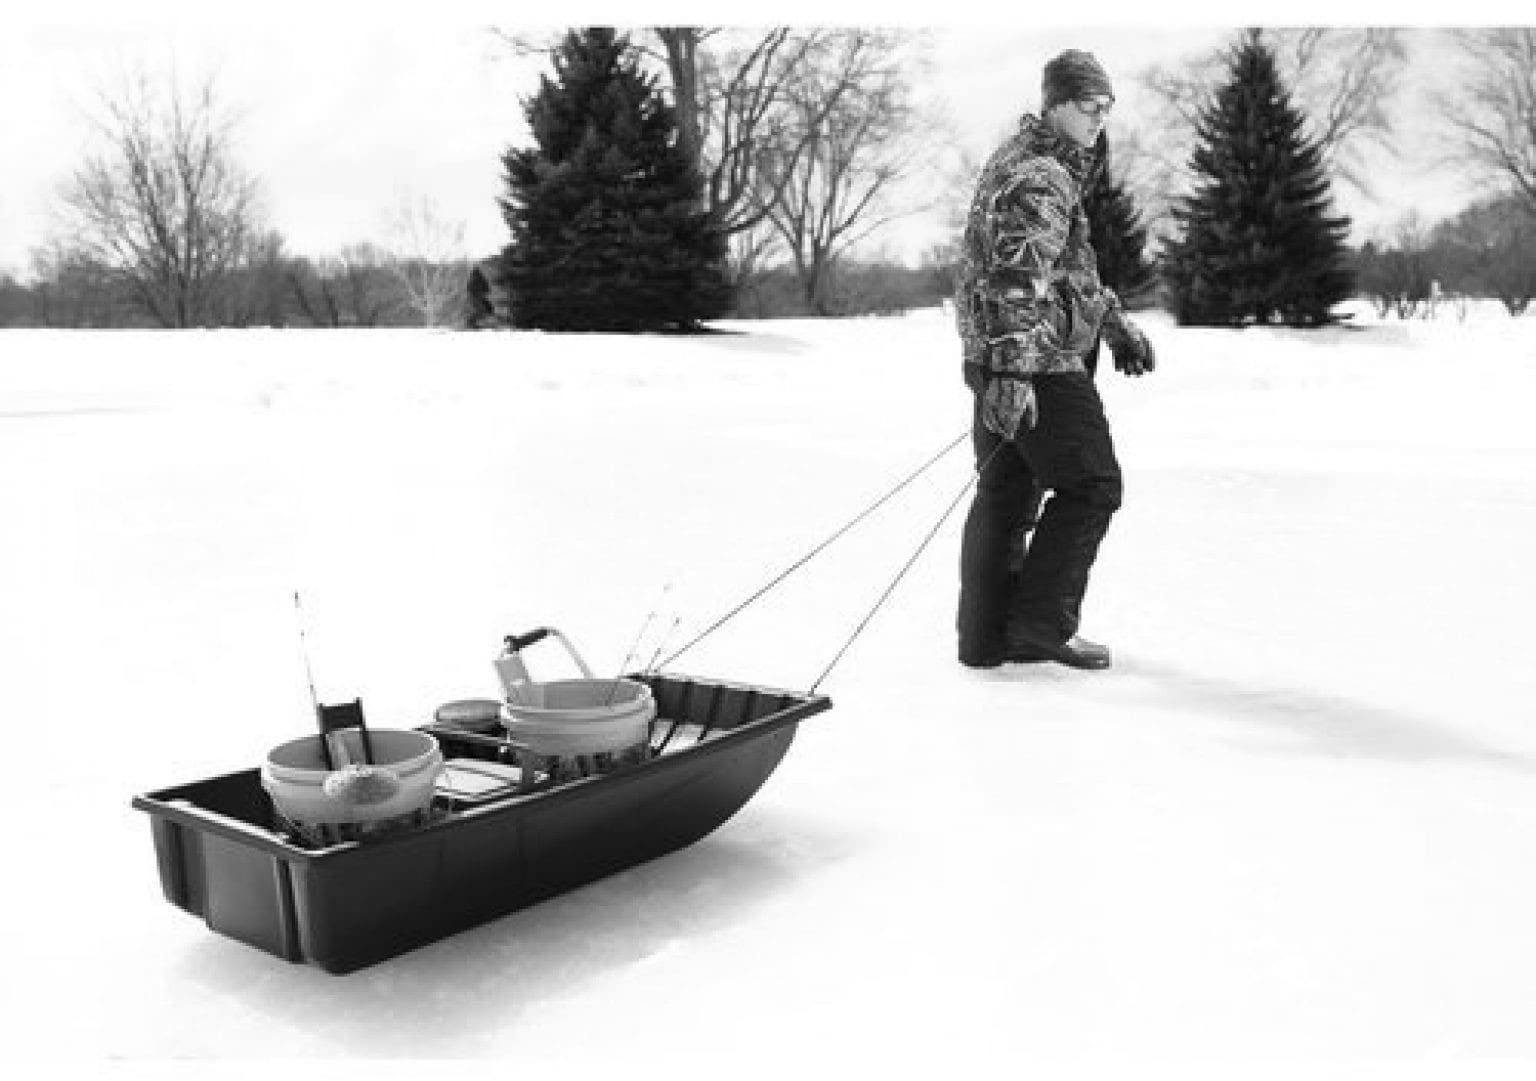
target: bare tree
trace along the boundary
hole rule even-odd
[[[889,197],[908,171],[919,149],[915,137],[919,112],[912,98],[911,35],[896,31],[845,29],[833,31],[816,58],[800,70],[787,94],[793,110],[759,157],[758,199],[793,262],[807,307],[817,315],[831,314],[830,275],[840,255],[883,225],[918,208],[896,206]]]
[[[778,27],[751,32],[695,27],[657,27],[653,31],[662,44],[678,116],[680,140],[685,147],[691,146],[706,184],[707,206],[719,227],[726,235],[751,231],[762,224],[783,191],[774,182],[786,183],[792,171],[783,166],[807,152],[818,120],[836,108],[842,88],[833,85],[827,98],[811,103],[794,91],[806,70],[824,62],[841,35],[835,29]],[[764,153],[771,153],[780,167],[767,175],[761,168]],[[816,115],[807,115],[807,105],[814,104]]]
[[[1455,31],[1455,40],[1468,68],[1455,96],[1441,95],[1437,107],[1454,131],[1464,165],[1474,173],[1521,192],[1531,213],[1536,213],[1536,29],[1525,27]]]
[[[322,265],[328,269],[335,268],[344,287],[341,294],[352,326],[376,327],[389,319],[397,302],[394,290],[390,288],[389,273],[390,256],[375,245],[367,243],[346,246],[334,260],[328,260]]]
[[[46,245],[31,250],[31,273],[34,280],[35,316],[40,325],[50,327],[103,327],[124,325],[122,283],[112,271],[81,250],[53,237]]]
[[[777,234],[770,226],[764,225],[739,231],[731,235],[728,240],[727,263],[727,274],[734,295],[740,296],[743,289],[749,288],[766,271],[775,252],[781,250],[782,246]]]
[[[250,239],[246,256],[238,269],[231,273],[229,287],[224,290],[219,322],[223,325],[242,327],[257,325],[280,327],[287,325],[288,315],[286,280],[293,258],[288,254],[283,236],[274,230],[256,232]]]
[[[469,262],[464,249],[465,224],[461,221],[445,218],[429,196],[403,194],[388,216],[387,231],[390,241],[388,266],[402,289],[406,304],[430,328],[452,323],[460,309],[463,291],[469,272]]]
[[[313,264],[298,260],[288,268],[288,283],[291,293],[305,318],[315,326],[338,327],[374,327],[393,320],[397,313],[401,290],[390,269],[391,257],[376,246],[367,243],[347,246],[337,254],[323,258]]]
[[[316,267],[307,260],[300,260],[290,265],[286,272],[286,282],[302,316],[314,327],[338,327],[343,325],[339,300],[332,279],[318,271]]]
[[[1395,153],[1395,134],[1390,112],[1408,56],[1401,30],[1389,28],[1328,29],[1315,27],[1274,31],[1282,70],[1288,78],[1334,177],[1369,195],[1368,153],[1373,148]]]
[[[101,94],[97,133],[105,147],[89,156],[61,191],[62,210],[72,245],[88,259],[110,268],[124,280],[136,302],[161,326],[176,327],[198,326],[213,319],[226,278],[245,258],[257,215],[257,184],[234,159],[231,122],[220,103],[211,78],[189,95],[174,78],[157,91],[142,74],[115,94]]]

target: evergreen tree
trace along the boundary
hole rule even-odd
[[[1183,234],[1165,250],[1164,271],[1179,324],[1240,325],[1249,322],[1316,326],[1338,321],[1330,309],[1353,292],[1346,240],[1349,218],[1332,216],[1330,186],[1318,144],[1304,137],[1302,117],[1279,78],[1274,59],[1257,30],[1251,30],[1229,56],[1229,79],[1200,115],[1192,163],[1197,179],[1194,192],[1173,210]]]
[[[1090,228],[1090,241],[1097,258],[1097,267],[1101,281],[1129,304],[1146,294],[1154,286],[1155,268],[1145,254],[1147,230],[1141,222],[1132,197],[1121,182],[1115,180],[1107,165],[1098,172],[1097,179],[1085,196],[1083,202]]]
[[[464,323],[467,329],[476,330],[490,323],[494,316],[494,308],[490,297],[491,286],[481,267],[477,264],[472,268],[466,283],[464,310]]]
[[[569,32],[552,51],[555,72],[523,106],[536,147],[510,150],[503,156],[509,194],[499,202],[513,238],[501,255],[499,270],[514,326],[541,329],[629,331],[695,327],[702,320],[724,314],[731,300],[724,273],[725,241],[702,204],[702,180],[694,163],[678,146],[674,116],[652,79],[642,74],[628,40],[606,27]]]

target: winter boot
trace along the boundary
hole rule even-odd
[[[1075,635],[1064,642],[1057,643],[1016,633],[1010,636],[1010,642],[1004,658],[1007,662],[1032,663],[1049,661],[1080,669],[1105,669],[1111,667],[1111,655],[1108,648]]]

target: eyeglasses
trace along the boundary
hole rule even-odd
[[[1112,98],[1104,98],[1102,99],[1074,99],[1074,105],[1082,114],[1096,118],[1108,116],[1112,111],[1114,102]]]

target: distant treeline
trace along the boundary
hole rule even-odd
[[[271,255],[232,272],[211,295],[203,327],[316,327],[503,326],[507,324],[504,293],[493,283],[495,260],[433,264],[400,261],[364,244],[323,260],[284,255],[275,243]],[[1406,219],[1392,239],[1372,241],[1351,252],[1359,297],[1370,300],[1381,314],[1408,317],[1436,314],[1465,297],[1498,298],[1513,316],[1524,313],[1536,295],[1536,220],[1518,197],[1489,198],[1433,226]],[[0,273],[0,327],[125,328],[161,326],[134,295],[132,282],[77,257],[37,265],[33,280],[23,283]],[[914,267],[886,260],[845,259],[835,264],[823,303],[834,316],[888,315],[938,305],[950,298],[953,267],[946,247],[935,247]],[[757,319],[813,316],[800,276],[786,264],[737,275],[731,318]],[[492,314],[477,320],[472,275],[479,265]],[[1162,299],[1154,288],[1145,300],[1157,305]]]
[[[1435,314],[1439,308],[1463,298],[1484,297],[1498,298],[1513,317],[1523,314],[1536,296],[1536,217],[1529,200],[1511,195],[1485,200],[1430,228],[1409,217],[1389,242],[1365,244],[1356,254],[1356,283],[1361,296],[1370,299],[1382,316],[1393,314],[1403,318]]]
[[[240,269],[220,285],[199,324],[208,327],[321,327],[498,326],[507,323],[503,293],[491,283],[489,295],[493,315],[477,321],[471,279],[475,264],[442,264],[416,268],[422,276],[436,270],[446,286],[435,311],[427,313],[402,281],[399,268],[365,250],[318,262],[302,257],[281,257]],[[52,268],[52,273],[25,284],[0,274],[0,327],[75,328],[151,328],[164,325],[151,317],[132,292],[133,286],[100,267],[77,261]],[[888,315],[939,304],[950,295],[950,267],[931,260],[913,268],[891,262],[845,260],[836,266],[827,301],[833,316]],[[799,277],[786,265],[759,271],[737,282],[736,302],[728,317],[752,319],[813,315]],[[480,264],[489,278],[494,259]]]
[[[339,256],[318,261],[280,254],[280,245],[273,245],[270,256],[254,259],[208,283],[202,292],[194,327],[386,327],[424,325],[440,320],[437,311],[421,304],[409,286],[409,275],[438,271],[455,283],[439,305],[457,304],[470,269],[468,264],[448,266],[402,264],[367,246],[349,249]],[[153,328],[174,325],[157,316],[157,307],[145,303],[138,280],[87,259],[68,256],[40,264],[27,284],[0,275],[0,327],[111,328]]]

